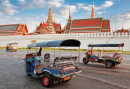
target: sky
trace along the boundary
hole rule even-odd
[[[22,22],[24,25],[26,22],[29,32],[33,32],[40,23],[41,22],[46,22],[48,15],[49,7],[53,8],[52,9],[53,22],[54,21],[61,24],[62,29],[66,24],[67,20],[69,16],[69,5],[72,19],[77,19],[90,18],[91,16],[92,5],[93,1],[94,1],[95,13],[95,17],[102,17],[104,13],[104,19],[109,19],[110,17],[111,26],[111,28],[114,32],[115,28],[117,29],[121,29],[123,25],[124,30],[125,29],[129,29],[130,27],[130,0],[4,0],[0,0],[0,25],[11,24],[18,24]]]

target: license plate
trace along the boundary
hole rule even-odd
[[[70,76],[68,76],[64,78],[64,82],[65,81],[70,79]]]

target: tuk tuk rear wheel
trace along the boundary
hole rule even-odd
[[[89,62],[86,58],[85,56],[83,59],[84,64],[87,64]]]
[[[115,64],[111,61],[107,61],[105,65],[106,65],[106,68],[112,68],[114,65]]]
[[[42,80],[42,82],[43,86],[48,87],[52,86],[53,82],[52,77],[48,74],[44,74]]]

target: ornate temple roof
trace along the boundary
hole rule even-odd
[[[24,26],[21,22],[20,24],[14,24],[4,25],[0,25],[0,36],[11,35],[25,35],[26,34],[27,35],[28,34],[28,30],[25,22]]]
[[[69,30],[71,26],[71,23],[67,23],[66,30]]]
[[[101,26],[102,20],[102,18],[87,18],[85,19],[76,19],[72,21],[72,25],[71,26],[72,28],[81,27],[91,27],[95,26],[93,27]]]
[[[103,19],[103,15],[102,17],[95,17],[94,7],[94,3],[93,1],[92,9],[91,18],[77,19],[76,19],[69,21],[68,19],[68,21],[65,28],[65,33],[93,33],[106,32],[110,32],[110,19]],[[70,13],[69,15],[69,20],[70,18]]]
[[[63,33],[61,29],[61,24],[59,23],[55,23],[57,22],[53,21],[52,12],[51,6],[49,9],[48,18],[46,22],[41,22],[39,26],[37,26],[36,31],[35,29],[34,33],[41,34],[56,34],[57,30],[59,34],[61,30],[62,34]]]
[[[103,20],[102,27],[102,29],[109,29],[109,20],[107,19],[105,20]]]
[[[0,31],[9,31],[14,30],[14,31],[18,29],[16,28],[20,25],[18,24],[11,24],[7,25],[0,25]]]

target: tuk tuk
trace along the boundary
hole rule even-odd
[[[7,44],[6,45],[6,51],[8,52],[9,51],[13,52],[17,52],[18,46],[17,47],[18,43],[9,43]]]
[[[66,39],[68,40],[63,40],[53,41],[45,42],[35,43],[27,45],[28,49],[26,56],[24,59],[25,59],[26,71],[27,75],[33,75],[38,76],[43,75],[42,82],[43,86],[48,87],[50,87],[52,84],[64,81],[69,81],[72,77],[74,75],[83,71],[79,69],[78,62],[80,57],[79,56],[81,55],[75,56],[61,56],[60,53],[60,47],[79,47],[80,50],[80,41],[73,39]],[[54,58],[51,59],[50,54],[46,52],[42,58],[42,48],[47,48],[50,47],[54,47]],[[55,52],[55,47],[57,47],[59,48],[58,55],[60,55],[56,57]],[[34,49],[35,51],[35,53],[30,53],[28,52],[30,49]],[[53,60],[53,62],[49,61],[52,60]],[[79,53],[80,55],[80,51],[79,49]]]
[[[86,63],[91,62],[93,63],[94,62],[106,64],[104,65],[108,68],[113,68],[111,67],[118,65],[119,63],[120,65],[123,59],[123,49],[124,43],[120,43],[122,44],[90,44],[88,45],[88,49],[86,53],[85,54],[86,58],[85,56],[83,59],[84,64],[88,64]],[[118,52],[114,53],[112,56],[104,55],[104,47],[119,47],[119,48]],[[93,47],[98,47],[98,56],[96,56],[93,52]],[[103,47],[103,50],[99,50],[99,47]],[[120,51],[120,47],[122,47],[121,53]]]

